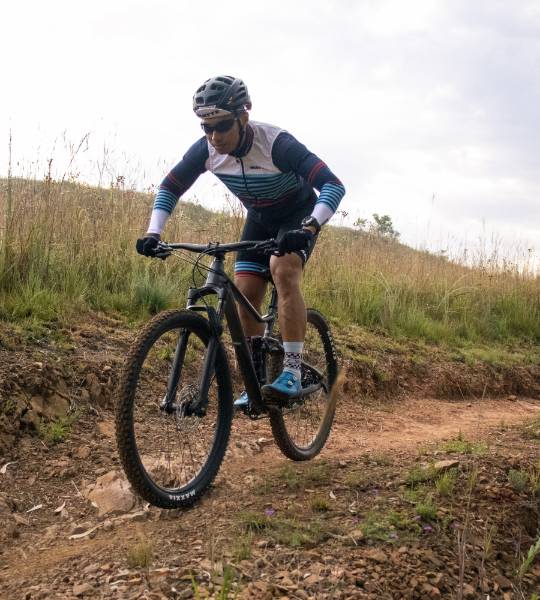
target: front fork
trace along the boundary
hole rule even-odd
[[[168,380],[167,389],[166,393],[160,404],[160,409],[168,414],[172,414],[176,410],[177,406],[175,402],[176,392],[181,375],[183,365],[189,336],[189,332],[185,329],[180,332],[179,339],[177,343],[175,353]]]

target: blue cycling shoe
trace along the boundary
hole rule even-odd
[[[247,413],[249,409],[249,399],[246,391],[244,390],[240,395],[234,402],[233,406],[235,411],[236,412],[241,410],[245,413]]]
[[[272,402],[273,401],[281,404],[287,401],[299,397],[302,388],[300,378],[288,371],[283,371],[272,384],[268,384],[262,387],[261,390],[265,400]]]

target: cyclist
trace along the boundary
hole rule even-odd
[[[241,240],[277,239],[279,256],[270,256],[248,251],[239,251],[235,265],[235,283],[259,312],[265,293],[269,270],[278,292],[278,315],[285,353],[283,371],[273,383],[262,386],[264,397],[285,401],[298,395],[301,389],[300,365],[306,329],[306,310],[300,287],[303,267],[311,254],[320,229],[334,214],[345,192],[343,184],[330,170],[327,165],[289,133],[273,125],[249,120],[248,112],[252,106],[247,87],[241,79],[229,76],[218,76],[206,80],[196,91],[193,98],[193,111],[200,118],[204,136],[192,145],[182,159],[163,180],[156,196],[149,226],[139,253],[151,256],[167,220],[181,195],[206,171],[213,172],[248,209]],[[257,322],[239,305],[239,314],[249,344],[252,337],[262,335],[264,326]],[[249,400],[244,391],[234,406],[247,411]]]

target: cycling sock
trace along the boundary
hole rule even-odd
[[[304,342],[283,342],[283,346],[285,354],[283,365],[283,370],[294,374],[297,378],[301,378],[301,359]]]

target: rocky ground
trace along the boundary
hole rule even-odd
[[[539,400],[510,394],[500,398],[473,397],[452,401],[409,393],[385,400],[355,393],[359,385],[351,378],[339,401],[336,422],[330,440],[318,459],[296,465],[282,457],[273,443],[268,423],[236,419],[227,457],[212,488],[201,502],[185,512],[158,510],[135,499],[121,473],[115,446],[111,391],[131,334],[116,322],[103,318],[59,333],[55,340],[33,339],[8,329],[0,335],[2,408],[0,418],[0,598],[373,598],[492,598],[532,600],[540,595],[540,542],[533,551],[540,529]]]

